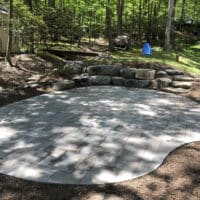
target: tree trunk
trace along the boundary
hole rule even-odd
[[[29,51],[30,53],[34,53],[34,32],[31,27],[30,25],[29,29],[29,33],[30,31],[29,36],[30,43],[29,47]],[[33,12],[33,7],[32,0],[24,0],[25,4],[29,7],[30,12]]]
[[[164,49],[165,51],[169,51],[171,47],[170,48],[171,44],[170,46],[171,39],[170,41],[171,32],[172,20],[174,8],[174,0],[169,0],[168,5],[168,17],[166,26],[165,35]]]
[[[51,7],[55,8],[55,0],[48,0],[48,6]]]
[[[141,26],[142,28],[142,0],[140,0],[139,5],[139,16],[138,20],[139,18],[138,23],[138,31],[139,39],[141,39],[142,35]]]
[[[124,4],[124,0],[118,0],[117,3],[117,35],[121,35],[122,33],[123,19]]]
[[[106,36],[108,40],[109,44],[109,50],[113,50],[113,46],[112,31],[111,18],[112,12],[110,6],[110,0],[107,0],[106,11]]]
[[[185,19],[186,11],[186,0],[182,0],[182,4],[181,15],[180,20],[182,23]]]
[[[8,35],[8,39],[7,48],[5,60],[7,62],[11,65],[9,66],[12,66],[11,59],[12,44],[13,32],[13,0],[10,0],[9,2],[10,6],[9,13],[9,20]]]

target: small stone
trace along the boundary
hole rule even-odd
[[[136,68],[125,68],[120,70],[120,75],[125,78],[129,78],[130,79],[135,78]]]
[[[105,200],[104,195],[102,194],[91,194],[90,197],[87,198],[87,200]]]
[[[155,70],[145,69],[137,69],[136,72],[135,77],[136,79],[151,80],[155,78],[155,73],[156,71]]]
[[[140,80],[132,79],[129,79],[125,80],[125,86],[130,87],[143,88],[147,88],[150,84],[150,80]]]
[[[90,79],[90,83],[93,85],[111,85],[111,76],[91,76]]]
[[[180,71],[181,70],[169,69],[164,70],[170,75],[184,75],[184,72]]]
[[[36,81],[41,79],[43,77],[41,75],[35,74],[37,75],[33,75],[27,79],[30,81]]]
[[[181,75],[177,75],[173,77],[173,80],[178,81],[194,81],[194,78],[193,78],[189,76]]]
[[[112,77],[112,84],[115,85],[119,86],[123,86],[125,82],[125,79],[122,77]]]
[[[30,85],[31,88],[35,88],[39,87],[39,84],[35,83],[31,84]]]
[[[75,82],[71,80],[65,80],[61,81],[54,83],[53,88],[54,90],[59,91],[65,90],[68,89],[74,88],[75,84]]]
[[[159,78],[168,77],[168,76],[167,72],[163,71],[159,71],[156,73],[156,77]]]
[[[172,84],[173,87],[180,88],[188,89],[191,88],[192,84],[191,80],[190,82],[180,81],[173,81]]]

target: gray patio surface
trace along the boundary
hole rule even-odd
[[[81,88],[56,93],[43,95],[28,99],[0,108],[0,173],[35,181],[44,182],[68,184],[97,184],[123,181],[135,178],[150,172],[159,166],[170,151],[179,146],[186,143],[200,140],[200,105],[186,98],[157,91],[141,89],[132,89],[120,87],[102,86]]]

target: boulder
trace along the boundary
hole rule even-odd
[[[150,80],[142,80],[132,79],[129,79],[125,80],[125,86],[130,87],[143,88],[147,88],[150,84]]]
[[[113,65],[123,68],[123,64],[121,63],[116,63]]]
[[[178,81],[194,81],[194,78],[189,76],[183,75],[177,75],[173,77],[173,80]]]
[[[73,88],[75,87],[75,82],[71,80],[66,80],[68,79],[61,81],[59,81],[53,84],[53,89],[57,91],[60,91]]]
[[[136,79],[151,80],[155,78],[155,75],[156,71],[155,70],[147,69],[136,69],[135,76]]]
[[[150,88],[154,89],[158,89],[158,80],[156,79],[152,80],[150,82]]]
[[[72,63],[70,62],[68,63],[62,67],[59,68],[59,73],[63,75],[65,75],[71,77],[76,74],[81,74],[83,70],[83,66],[77,63]]]
[[[115,76],[119,76],[120,74],[120,69],[122,68],[121,66],[109,65],[92,65],[87,68],[87,73],[88,71],[89,75],[104,75]]]
[[[181,70],[169,69],[164,70],[170,75],[174,75],[172,76],[177,75],[184,75],[184,72],[180,71]]]
[[[90,84],[93,85],[111,85],[111,76],[104,76],[98,75],[100,76],[90,76]]]
[[[114,40],[114,47],[126,49],[124,50],[128,50],[130,47],[131,46],[130,37],[126,35],[118,35]]]
[[[112,84],[115,85],[120,86],[124,86],[125,80],[123,77],[112,77]]]
[[[156,77],[159,78],[168,77],[168,73],[164,71],[159,71],[156,73]]]
[[[134,68],[124,68],[120,70],[120,74],[122,77],[131,79],[135,78],[136,70],[138,69]]]
[[[178,88],[182,88],[187,89],[191,88],[192,84],[192,83],[190,80],[189,82],[183,81],[173,81],[172,84],[173,87]]]
[[[158,79],[157,80],[158,84],[158,88],[162,88],[170,86],[172,84],[172,80],[169,78],[160,78]]]
[[[76,86],[80,87],[81,86],[89,86],[90,84],[90,78],[88,74],[86,73],[83,74],[74,76],[74,77],[71,79],[75,82]]]
[[[189,90],[188,89],[180,88],[164,87],[166,88],[162,88],[162,91],[168,92],[176,94],[180,94],[189,92]]]

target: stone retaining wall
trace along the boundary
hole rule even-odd
[[[59,90],[69,89],[74,87],[78,87],[94,85],[111,85],[131,87],[156,89],[180,93],[189,91],[193,81],[197,80],[197,79],[185,74],[181,71],[173,69],[164,69],[162,70],[158,69],[140,68],[128,67],[124,67],[121,65],[92,65],[85,68],[81,71],[85,73],[83,73],[74,75],[71,80],[66,80],[54,84],[54,89]]]

